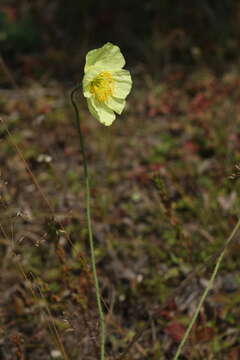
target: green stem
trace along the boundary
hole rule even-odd
[[[105,326],[104,315],[102,307],[101,298],[97,273],[96,267],[96,263],[94,247],[91,218],[90,195],[90,186],[88,170],[87,161],[85,150],[83,134],[82,133],[79,113],[77,105],[74,99],[74,94],[82,88],[80,86],[73,89],[70,96],[71,98],[71,102],[75,111],[76,115],[76,125],[78,133],[80,149],[82,154],[83,160],[84,172],[86,192],[86,209],[88,232],[89,244],[90,248],[91,258],[91,262],[93,274],[95,288],[97,304],[99,316],[100,324],[100,359],[103,360],[105,359]]]
[[[239,219],[233,230],[227,240],[226,240],[224,248],[220,254],[218,258],[213,271],[207,287],[204,291],[196,309],[190,322],[178,348],[173,360],[178,360],[178,359],[187,340],[189,336],[193,326],[200,312],[202,306],[208,294],[212,287],[217,274],[223,258],[225,254],[227,246],[229,245],[238,231],[240,227],[240,219]]]

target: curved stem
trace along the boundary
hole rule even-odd
[[[90,191],[90,186],[88,170],[87,161],[85,150],[84,142],[84,138],[81,130],[81,126],[79,112],[77,105],[74,99],[74,94],[82,88],[80,86],[73,89],[70,96],[72,104],[75,111],[76,117],[76,125],[78,133],[80,149],[82,154],[83,160],[84,172],[86,192],[85,194],[86,200],[86,211],[87,219],[88,235],[91,257],[91,262],[93,274],[96,296],[97,304],[99,316],[100,324],[100,359],[103,360],[105,359],[105,326],[104,315],[102,307],[101,298],[97,273],[96,266],[96,262],[94,248],[93,236],[91,219],[91,215],[90,198],[91,200]]]
[[[232,231],[230,235],[227,239],[225,243],[224,249],[223,249],[218,258],[211,276],[208,285],[204,291],[196,309],[190,322],[178,348],[173,360],[178,360],[178,359],[187,340],[189,336],[193,326],[200,312],[202,306],[208,294],[212,287],[217,274],[223,258],[225,254],[227,247],[234,237],[238,231],[240,227],[240,218]]]

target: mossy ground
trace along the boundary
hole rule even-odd
[[[92,211],[98,273],[104,302],[108,335],[106,348],[109,360],[118,358],[139,331],[145,329],[124,359],[154,360],[171,359],[210,275],[213,262],[205,270],[182,285],[183,281],[222,247],[239,216],[240,188],[236,166],[240,159],[240,73],[232,69],[218,77],[205,68],[190,74],[182,70],[169,73],[159,84],[142,76],[144,85],[136,83],[124,113],[111,127],[103,127],[88,114],[85,102],[79,97],[92,189]],[[57,82],[47,87],[32,83],[18,90],[1,90],[0,110],[2,119],[0,131],[1,143],[0,161],[1,221],[0,249],[1,257],[1,328],[0,357],[4,359],[23,359],[38,360],[62,357],[57,344],[53,321],[70,359],[97,359],[98,345],[98,321],[91,272],[86,227],[82,159],[79,151],[77,134],[74,127],[74,114],[69,103],[69,90]],[[192,333],[181,359],[219,359],[234,360],[240,358],[239,327],[240,305],[239,242],[238,236],[229,249],[215,283]]]

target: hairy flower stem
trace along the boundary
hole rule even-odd
[[[204,291],[196,309],[184,335],[179,345],[176,353],[173,360],[178,360],[178,359],[187,340],[189,336],[193,326],[200,312],[202,306],[208,294],[212,287],[220,266],[226,251],[227,247],[231,242],[236,234],[239,230],[240,226],[240,218],[231,233],[227,239],[225,243],[225,245],[222,251],[217,259],[216,263],[211,276],[209,280],[208,285]]]
[[[72,105],[75,111],[76,117],[76,125],[78,133],[80,149],[82,154],[84,170],[85,184],[86,210],[87,220],[88,234],[89,242],[91,257],[91,262],[93,274],[95,288],[97,305],[98,309],[100,324],[100,360],[105,360],[105,326],[104,315],[102,307],[101,298],[97,273],[96,267],[96,263],[94,247],[91,218],[90,195],[90,186],[88,170],[86,154],[85,152],[84,139],[81,129],[81,125],[78,107],[74,99],[74,96],[76,92],[82,88],[80,86],[73,89],[70,96]]]

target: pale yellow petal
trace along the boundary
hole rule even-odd
[[[99,73],[99,71],[95,69],[92,69],[92,71],[87,71],[89,72],[85,73],[82,81],[83,89],[83,93],[85,97],[90,97],[92,95],[90,91],[90,85],[91,83],[94,79]]]
[[[124,108],[126,103],[125,100],[112,97],[109,97],[106,103],[107,106],[118,114],[120,115],[122,112]]]
[[[101,71],[107,70],[108,71],[115,70],[119,70],[125,65],[125,61],[123,56],[118,46],[114,45],[111,43],[106,43],[105,45],[100,48],[93,50],[89,51],[86,57],[86,64],[84,70],[85,73],[94,67],[98,68]]]
[[[123,70],[116,71],[113,73],[114,85],[114,94],[113,92],[114,97],[122,99],[125,99],[126,97],[129,93],[131,89],[132,85],[132,80],[129,71],[122,69]]]
[[[88,106],[89,110],[91,113],[98,121],[107,126],[110,126],[115,119],[116,117],[115,113],[108,107],[103,103],[101,103],[95,100],[94,97],[92,97],[87,99]]]

